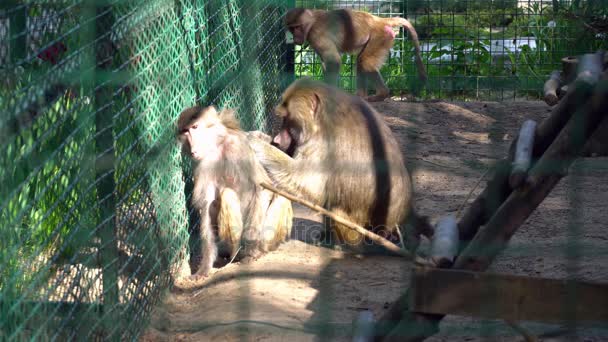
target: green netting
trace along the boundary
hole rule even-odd
[[[174,120],[182,109],[197,103],[234,107],[247,129],[267,129],[267,113],[280,95],[284,49],[280,18],[287,4],[281,1],[163,1],[132,0],[128,1],[4,1],[0,6],[0,114],[0,340],[43,339],[132,339],[138,336],[153,307],[188,254],[187,168],[174,141]]]
[[[235,108],[245,129],[268,129],[272,123],[268,115],[292,74],[320,77],[322,70],[317,56],[310,50],[297,48],[294,56],[285,45],[281,15],[296,2],[287,0],[109,0],[83,1],[3,0],[0,9],[0,340],[135,339],[141,332],[151,310],[190,254],[189,241],[192,219],[187,206],[190,190],[188,162],[181,157],[173,137],[173,122],[181,110],[196,103]],[[302,1],[296,5],[321,8],[352,7],[385,16],[405,16],[413,21],[423,40],[423,56],[430,74],[429,83],[420,93],[428,97],[502,98],[537,95],[550,70],[559,69],[559,58],[606,47],[605,34],[586,28],[580,20],[605,15],[607,7],[599,1],[544,1],[412,0],[388,1]],[[394,95],[417,88],[410,41],[400,36],[383,72]],[[353,89],[353,59],[345,55],[341,87]],[[514,41],[515,51],[504,47]]]
[[[422,58],[428,72],[428,82],[423,86],[419,82],[414,62],[414,48],[408,37],[403,38],[403,30],[397,37],[388,59],[381,71],[394,96],[415,94],[425,98],[500,100],[522,98],[539,98],[542,94],[542,87],[552,70],[561,70],[561,59],[566,56],[582,54],[608,48],[605,18],[608,11],[608,4],[603,0],[398,0],[372,1],[324,0],[297,0],[296,5],[300,7],[324,9],[349,8],[366,11],[382,17],[400,16],[409,19],[416,29],[421,42]],[[295,64],[296,75],[321,78],[322,72],[321,61],[311,48],[296,47]],[[342,61],[340,87],[351,90],[355,89],[355,59],[344,55]]]

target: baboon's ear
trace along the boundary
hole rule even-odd
[[[236,119],[236,115],[235,110],[231,109],[222,109],[219,114],[219,115],[222,120],[224,119],[233,120],[231,119]]]
[[[315,92],[311,98],[311,108],[312,114],[311,112],[311,117],[315,117],[313,118],[318,119],[318,114],[321,100],[320,99],[319,95]]]
[[[236,129],[240,129],[240,124],[238,119],[237,119],[235,110],[231,109],[222,109],[219,114],[219,118],[223,125],[227,127],[227,128]]]

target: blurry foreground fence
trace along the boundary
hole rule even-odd
[[[134,339],[140,334],[151,310],[187,256],[191,217],[187,211],[188,170],[173,140],[173,120],[183,108],[197,103],[236,108],[245,129],[268,129],[270,124],[267,115],[290,78],[294,75],[321,76],[320,60],[309,50],[296,49],[295,55],[288,52],[280,19],[286,8],[296,5],[321,8],[354,7],[382,15],[406,16],[413,21],[423,41],[423,56],[430,74],[428,87],[420,92],[425,97],[459,97],[502,98],[539,94],[547,75],[565,55],[596,50],[606,45],[605,33],[585,28],[577,18],[560,9],[587,1],[472,1],[425,0],[383,1],[183,0],[27,1],[3,0],[0,11],[0,340],[47,339]],[[395,94],[417,87],[408,40],[399,39],[383,72]],[[353,88],[352,60],[345,56],[342,87]]]
[[[47,339],[131,339],[139,335],[150,312],[188,252],[187,178],[182,175],[182,159],[174,143],[174,119],[183,108],[198,103],[237,108],[245,129],[265,128],[267,108],[275,103],[280,91],[284,49],[280,19],[285,7],[281,1],[196,1],[135,0],[129,1],[3,1],[0,8],[0,181],[0,340]]]

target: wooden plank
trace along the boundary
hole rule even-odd
[[[519,321],[538,321],[550,323],[561,323],[569,319],[575,318],[577,322],[602,323],[608,322],[608,284],[540,278],[510,275],[494,274],[460,270],[442,269],[423,267],[414,267],[412,279],[411,306],[414,312],[437,314],[447,314]],[[568,302],[564,299],[571,296],[576,299]],[[569,308],[566,303],[575,305]]]

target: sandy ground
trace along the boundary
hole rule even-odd
[[[167,294],[164,302],[154,311],[150,326],[141,339],[145,341],[186,341],[227,340],[268,341],[350,340],[353,320],[361,310],[371,310],[376,318],[407,288],[412,264],[397,257],[375,256],[362,257],[319,246],[312,243],[320,230],[320,217],[302,207],[296,207],[293,239],[250,265],[231,264],[214,272],[204,285],[191,291]],[[541,102],[399,102],[390,100],[375,105],[400,141],[415,183],[417,209],[435,222],[443,215],[455,213],[486,169],[493,161],[504,156],[512,139],[525,119],[540,120],[549,115],[549,107]],[[496,261],[490,270],[495,272],[561,279],[572,275],[585,280],[608,281],[608,235],[605,230],[608,162],[606,158],[587,158],[578,162],[561,182],[514,236],[509,247]],[[441,322],[441,332],[428,340],[433,341],[523,341],[522,337],[501,321],[449,316]],[[543,337],[542,341],[608,341],[608,329],[585,328],[575,337]],[[523,326],[538,334],[552,334],[559,326],[522,322]],[[469,203],[486,187],[483,181],[470,198]],[[575,244],[574,253],[568,247],[569,240]]]

